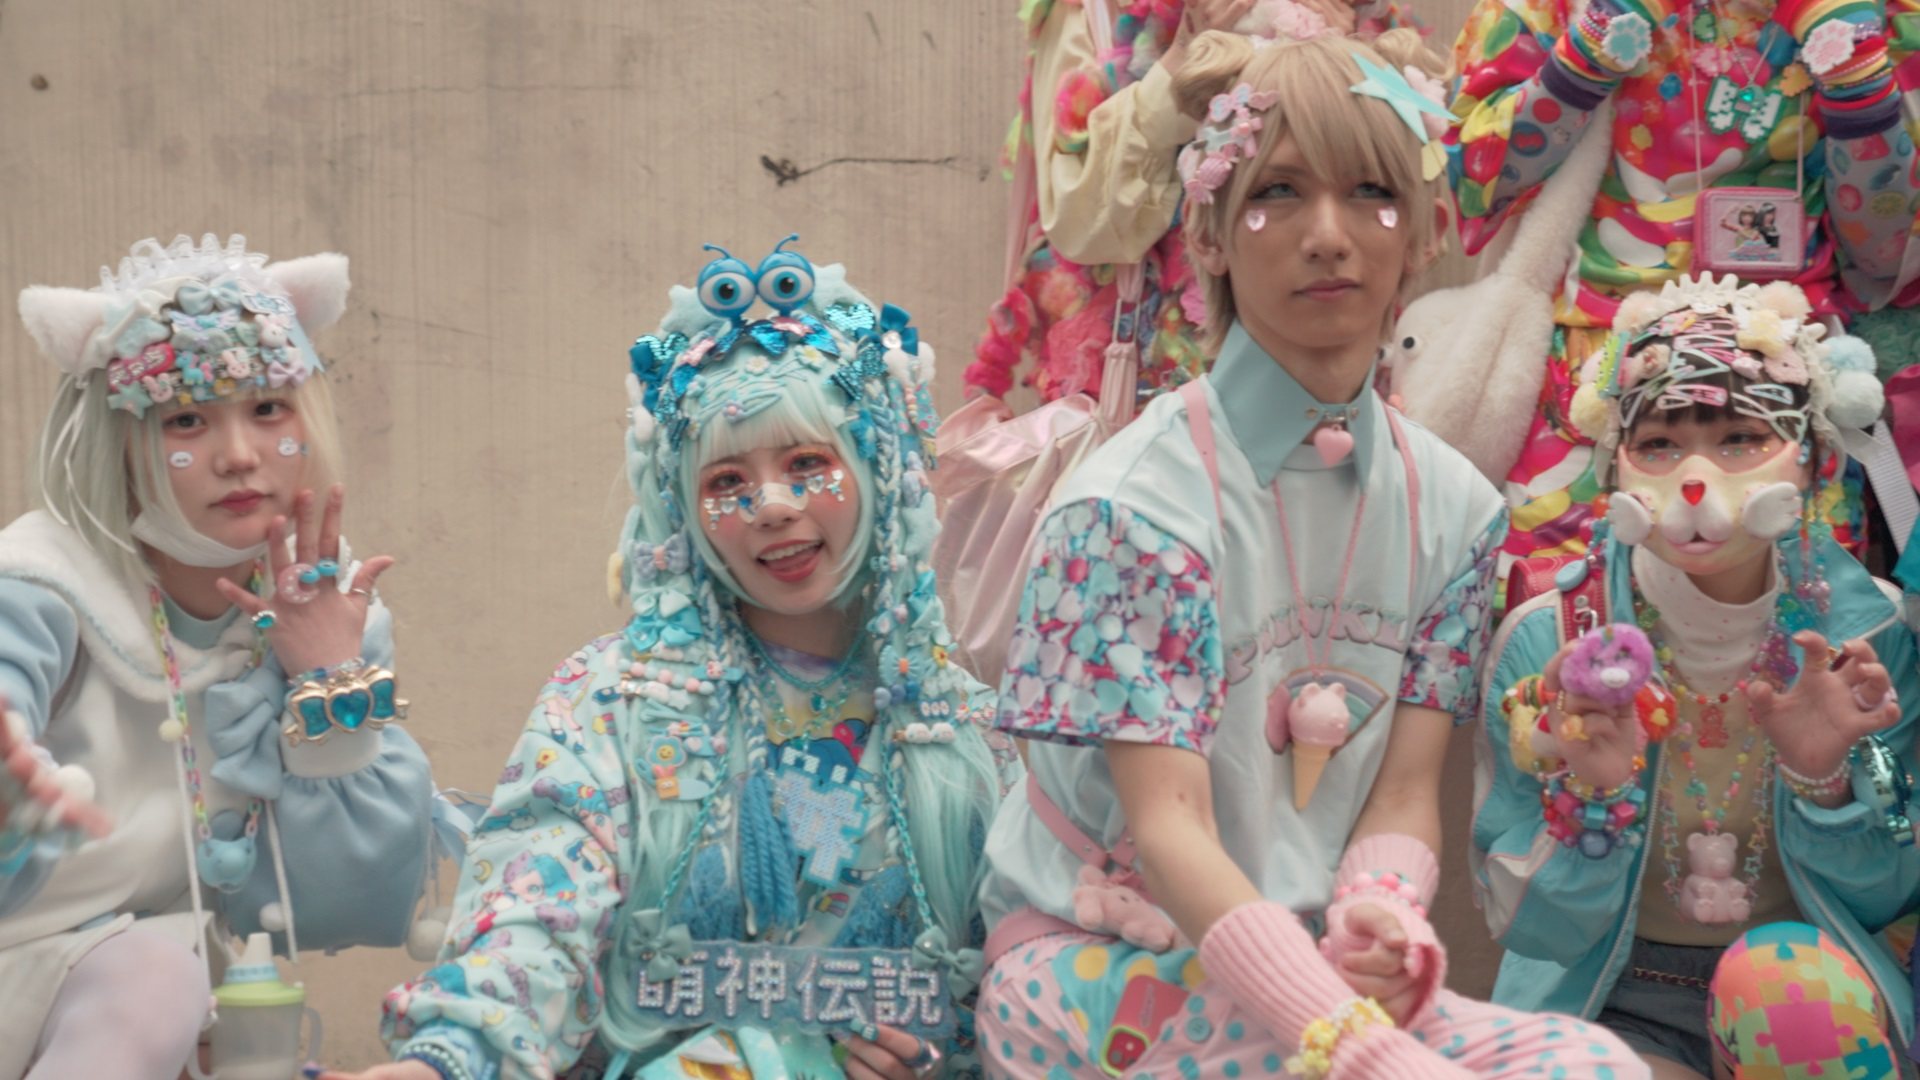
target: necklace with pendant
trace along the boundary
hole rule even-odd
[[[796,739],[819,739],[832,737],[835,728],[840,722],[858,681],[852,674],[861,652],[858,647],[851,648],[830,673],[819,679],[804,678],[791,671],[774,658],[757,636],[748,631],[744,636],[760,670],[805,695],[805,712],[789,708],[777,685],[770,699],[771,712],[767,724],[767,733],[777,744]]]
[[[168,719],[160,725],[161,739],[176,743],[181,777],[188,791],[194,848],[194,864],[203,883],[227,894],[239,890],[251,876],[256,856],[255,840],[264,805],[259,797],[250,798],[240,836],[227,840],[213,836],[211,819],[193,741],[191,720],[163,596],[158,586],[149,586],[150,624],[161,657],[168,688]],[[261,630],[254,629],[250,669],[258,667],[268,650]],[[263,577],[256,567],[248,587],[258,595],[263,586]]]
[[[1665,889],[1670,901],[1690,920],[1704,924],[1747,922],[1757,898],[1758,882],[1771,835],[1773,751],[1770,741],[1761,752],[1756,782],[1750,785],[1753,819],[1740,879],[1733,877],[1739,846],[1737,837],[1723,829],[1726,818],[1740,796],[1759,737],[1758,727],[1749,720],[1749,729],[1736,754],[1726,790],[1717,808],[1708,797],[1707,785],[1701,777],[1696,751],[1705,745],[1692,742],[1692,724],[1676,731],[1674,743],[1663,756],[1660,784],[1669,788],[1674,780],[1673,757],[1680,757],[1686,769],[1687,783],[1680,793],[1693,801],[1701,816],[1702,828],[1687,835],[1687,872],[1683,879],[1680,867],[1678,815],[1671,799],[1661,801],[1662,851],[1667,873]]]
[[[1760,756],[1757,774],[1750,774],[1755,749],[1762,741],[1760,729],[1749,716],[1744,737],[1736,752],[1727,787],[1716,808],[1701,773],[1700,751],[1725,749],[1731,744],[1725,713],[1735,691],[1743,691],[1756,677],[1784,689],[1796,672],[1788,649],[1787,610],[1797,604],[1794,590],[1783,587],[1763,640],[1747,672],[1730,691],[1710,696],[1689,688],[1679,674],[1676,652],[1658,635],[1659,611],[1634,587],[1636,621],[1652,642],[1664,681],[1676,699],[1695,702],[1698,718],[1678,728],[1662,756],[1660,786],[1670,789],[1676,777],[1673,760],[1678,756],[1686,771],[1686,783],[1679,793],[1693,802],[1701,817],[1701,829],[1686,835],[1687,873],[1681,874],[1679,817],[1672,799],[1659,800],[1666,894],[1686,918],[1704,924],[1746,922],[1756,901],[1759,877],[1771,836],[1773,746],[1768,740]],[[1739,845],[1736,837],[1722,829],[1744,786],[1749,790],[1754,814],[1740,879],[1734,877]]]
[[[1783,97],[1779,91],[1767,88],[1766,62],[1763,58],[1758,67],[1748,64],[1738,39],[1739,31],[1733,19],[1716,2],[1708,2],[1688,27],[1690,76],[1697,88],[1700,48],[1696,39],[1697,30],[1710,30],[1714,51],[1727,60],[1713,78],[1701,118],[1714,134],[1723,134],[1737,127],[1742,138],[1750,144],[1759,143],[1771,133],[1781,114]],[[1726,70],[1735,68],[1744,78],[1744,83],[1737,85]]]

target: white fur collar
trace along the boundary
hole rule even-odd
[[[37,509],[24,515],[0,532],[0,576],[39,584],[59,594],[76,612],[82,642],[90,656],[117,687],[137,698],[161,703],[170,695],[160,653],[153,636],[149,603],[139,589],[120,578],[80,540],[78,534]],[[185,693],[200,693],[213,683],[235,679],[250,662],[253,632],[247,619],[235,619],[211,650],[199,650],[176,638],[174,645]]]

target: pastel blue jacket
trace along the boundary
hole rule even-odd
[[[113,834],[72,852],[42,844],[0,875],[0,957],[7,946],[94,924],[114,914],[153,915],[185,908],[187,874],[173,749],[156,735],[168,700],[144,593],[135,596],[55,522],[36,511],[0,532],[0,691],[57,761],[88,768],[116,825]],[[248,799],[268,800],[277,819],[299,944],[304,950],[404,942],[427,871],[434,790],[422,749],[399,727],[289,748],[280,736],[287,678],[271,651],[254,667],[251,626],[233,617],[202,623],[168,605],[215,836],[237,836]],[[252,874],[234,893],[205,893],[237,935],[259,930],[261,907],[279,900],[268,827],[261,823]],[[391,615],[377,600],[370,611],[362,652],[372,664],[392,665]]]
[[[1477,744],[1472,860],[1477,891],[1492,934],[1506,950],[1492,998],[1504,1006],[1596,1017],[1628,962],[1650,842],[1622,843],[1597,860],[1560,844],[1546,832],[1540,804],[1541,783],[1512,762],[1501,695],[1522,678],[1539,673],[1560,646],[1556,594],[1548,593],[1511,610],[1498,630],[1483,678],[1482,737]],[[1825,810],[1775,784],[1773,858],[1781,858],[1794,899],[1805,918],[1830,934],[1863,963],[1884,997],[1904,1043],[1913,1039],[1913,989],[1879,932],[1914,906],[1920,887],[1920,849],[1895,843],[1882,815],[1857,802]],[[1902,718],[1882,736],[1904,762],[1913,762],[1916,712],[1920,710],[1920,666],[1911,632],[1901,619],[1897,589],[1875,578],[1830,540],[1817,540],[1817,554],[1831,588],[1830,607],[1814,627],[1833,642],[1866,638],[1889,671],[1903,705]],[[1609,620],[1627,622],[1631,609],[1630,548],[1609,541],[1604,545]],[[1652,744],[1640,779],[1648,799],[1638,833],[1654,818],[1660,744]],[[1782,540],[1790,586],[1800,562],[1798,540]]]

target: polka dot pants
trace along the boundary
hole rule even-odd
[[[1003,955],[985,977],[976,1012],[981,1060],[989,1080],[1066,1080],[1104,1076],[1102,1062],[1118,1070],[1124,1080],[1259,1080],[1290,1077],[1283,1063],[1297,1048],[1279,1043],[1240,1011],[1225,992],[1206,981],[1193,949],[1156,954],[1101,937],[1060,934],[1035,940]],[[1412,1034],[1445,1062],[1483,1077],[1542,1077],[1556,1080],[1641,1080],[1648,1069],[1618,1038],[1603,1028],[1564,1016],[1521,1012],[1442,992]]]

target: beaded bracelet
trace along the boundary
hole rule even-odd
[[[1407,904],[1418,917],[1427,918],[1427,911],[1421,903],[1419,890],[1412,882],[1394,871],[1365,871],[1358,874],[1356,884],[1337,886],[1333,894],[1336,901],[1359,893],[1379,891],[1401,900]]]
[[[1852,781],[1852,756],[1850,752],[1831,772],[1822,777],[1814,778],[1806,776],[1793,769],[1783,761],[1776,761],[1779,775],[1789,789],[1798,797],[1811,801],[1824,797],[1839,795],[1850,790]]]
[[[290,687],[297,687],[306,683],[326,683],[342,675],[350,675],[364,669],[368,665],[363,657],[357,656],[331,667],[318,667],[305,672],[289,675],[286,681]]]
[[[1358,1036],[1371,1026],[1395,1027],[1393,1020],[1374,998],[1353,998],[1339,1005],[1328,1016],[1312,1020],[1302,1032],[1298,1054],[1288,1059],[1285,1064],[1288,1071],[1307,1080],[1321,1080],[1331,1071],[1333,1054],[1342,1038],[1349,1035]]]
[[[1595,789],[1564,773],[1547,778],[1540,797],[1548,833],[1564,846],[1578,848],[1583,855],[1596,859],[1604,857],[1628,836],[1629,830],[1641,820],[1646,796],[1638,784],[1638,766],[1628,780],[1613,788]]]
[[[288,695],[286,709],[290,715],[282,733],[290,745],[322,742],[334,731],[380,730],[389,722],[406,718],[408,702],[398,697],[395,676],[387,669],[362,663],[349,670],[344,665],[324,679],[306,679]]]
[[[470,1080],[470,1074],[457,1056],[450,1050],[435,1043],[421,1043],[409,1048],[401,1060],[418,1061],[436,1070],[444,1080]]]

